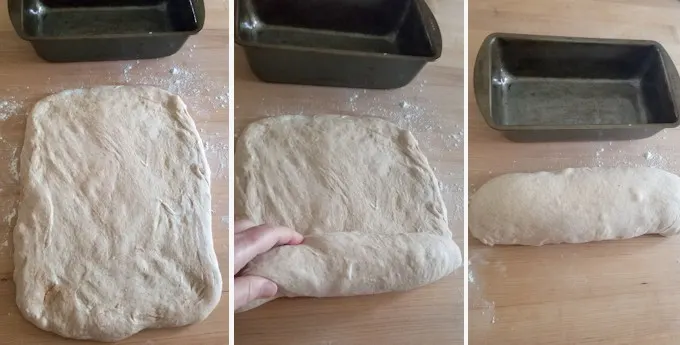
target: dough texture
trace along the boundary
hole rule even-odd
[[[469,209],[469,230],[473,236],[488,245],[529,245],[538,246],[546,244],[575,243],[631,238],[647,234],[670,236],[680,234],[680,177],[659,169],[622,167],[618,168],[572,168],[556,172],[518,173],[499,176],[486,183],[472,196]]]
[[[448,227],[446,211],[435,176],[412,134],[378,118],[332,115],[313,116],[282,116],[264,119],[248,126],[239,139],[235,151],[235,204],[237,217],[247,217],[255,222],[290,226],[306,236],[303,245],[279,247],[257,257],[241,273],[266,277],[279,285],[279,297],[309,296],[314,297],[349,296],[408,290],[433,282],[451,273],[461,264],[461,254]],[[259,300],[238,310],[245,311],[268,301]]]
[[[40,328],[69,338],[114,341],[125,338],[143,329],[182,326],[202,320],[213,310],[220,298],[222,284],[212,240],[211,221],[210,172],[198,132],[181,99],[162,90],[151,87],[108,86],[89,89],[64,91],[41,100],[35,106],[28,120],[25,141],[20,161],[22,192],[14,238],[16,301],[23,316]]]

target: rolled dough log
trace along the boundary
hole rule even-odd
[[[210,172],[200,138],[183,102],[177,97],[154,87],[112,87],[65,91],[48,97],[36,104],[28,120],[25,142],[21,157],[22,194],[14,236],[16,302],[23,316],[40,328],[69,338],[117,341],[146,328],[183,326],[204,319],[216,306],[221,294],[221,280],[211,235]]]
[[[245,268],[242,273],[266,277],[279,285],[279,297],[311,296],[320,297],[362,295],[412,289],[435,281],[449,274],[461,264],[461,255],[448,228],[446,211],[435,176],[412,134],[378,118],[332,115],[314,116],[280,116],[259,121],[248,126],[239,139],[236,147],[235,174],[235,199],[237,216],[250,218],[257,223],[270,223],[292,227],[306,236],[303,245],[279,247],[258,257]],[[238,310],[245,311],[268,301],[260,300]]]
[[[631,238],[647,234],[659,234],[665,236],[677,235],[680,231],[680,177],[659,169],[622,167],[618,168],[573,168],[555,172],[517,173],[499,176],[484,184],[471,198],[469,210],[469,228],[472,235],[487,245],[504,244],[535,245],[566,243],[582,243],[595,241]]]

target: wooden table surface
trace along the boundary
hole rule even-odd
[[[206,0],[206,24],[201,33],[191,38],[180,52],[171,57],[155,60],[87,63],[54,64],[45,62],[37,57],[29,43],[21,40],[13,30],[6,11],[0,11],[0,344],[65,344],[74,342],[38,329],[22,318],[15,304],[15,288],[13,280],[12,240],[11,236],[20,189],[16,174],[17,160],[23,141],[27,111],[40,98],[61,90],[111,84],[140,84],[155,85],[179,94],[187,104],[206,146],[213,177],[213,227],[215,243],[224,282],[222,299],[218,306],[204,322],[182,328],[144,331],[118,343],[123,344],[226,344],[228,340],[229,307],[228,302],[228,234],[227,229],[228,197],[228,166],[227,162],[228,126],[227,90],[228,86],[228,6],[221,0]],[[90,343],[81,341],[74,343],[83,344]],[[175,74],[169,71],[175,67]]]
[[[487,247],[470,237],[470,345],[493,344],[679,344],[680,338],[680,238],[668,239],[650,236],[629,240],[573,245],[553,245],[536,248],[528,247]],[[508,32],[593,37],[652,39],[661,42],[669,51],[676,63],[680,61],[680,3],[674,0],[583,0],[527,1],[471,0],[469,10],[469,51],[470,71],[481,42],[490,32]],[[586,166],[655,166],[680,174],[679,130],[667,130],[649,139],[618,142],[544,143],[524,144],[511,143],[486,126],[475,104],[474,95],[470,91],[469,104],[469,181],[472,191],[491,178],[502,173],[547,170]]]
[[[386,91],[267,84],[255,79],[249,68],[243,52],[238,46],[235,50],[235,130],[236,136],[248,124],[262,117],[290,114],[316,115],[323,114],[374,115],[382,117],[412,131],[441,181],[450,219],[450,227],[461,250],[463,234],[463,88],[464,77],[463,4],[462,0],[430,1],[443,33],[444,49],[441,59],[426,66],[416,80],[402,89]],[[235,343],[241,345],[372,344],[463,344],[463,271],[462,266],[457,272],[434,284],[409,292],[357,297],[318,299],[280,299],[235,316]]]

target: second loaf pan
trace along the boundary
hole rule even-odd
[[[665,128],[676,127],[679,119],[680,81],[677,70],[668,54],[660,44],[652,41],[561,37],[509,34],[491,34],[483,43],[476,58],[474,74],[474,90],[478,106],[488,125],[514,141],[628,140],[649,137]]]
[[[251,69],[257,77],[266,82],[378,89],[388,89],[401,87],[409,83],[428,61],[436,60],[441,54],[442,40],[438,25],[431,11],[423,0],[236,0],[235,41],[244,48]]]

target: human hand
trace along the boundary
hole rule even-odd
[[[238,273],[252,260],[258,255],[264,253],[277,246],[286,245],[296,245],[302,243],[304,239],[302,235],[291,229],[286,227],[272,226],[264,224],[258,225],[249,220],[241,220],[234,223],[234,271],[237,276],[234,277],[234,310],[238,309],[250,302],[257,299],[264,298],[269,298],[276,295],[278,288],[275,283],[265,278],[257,276],[238,276]]]

